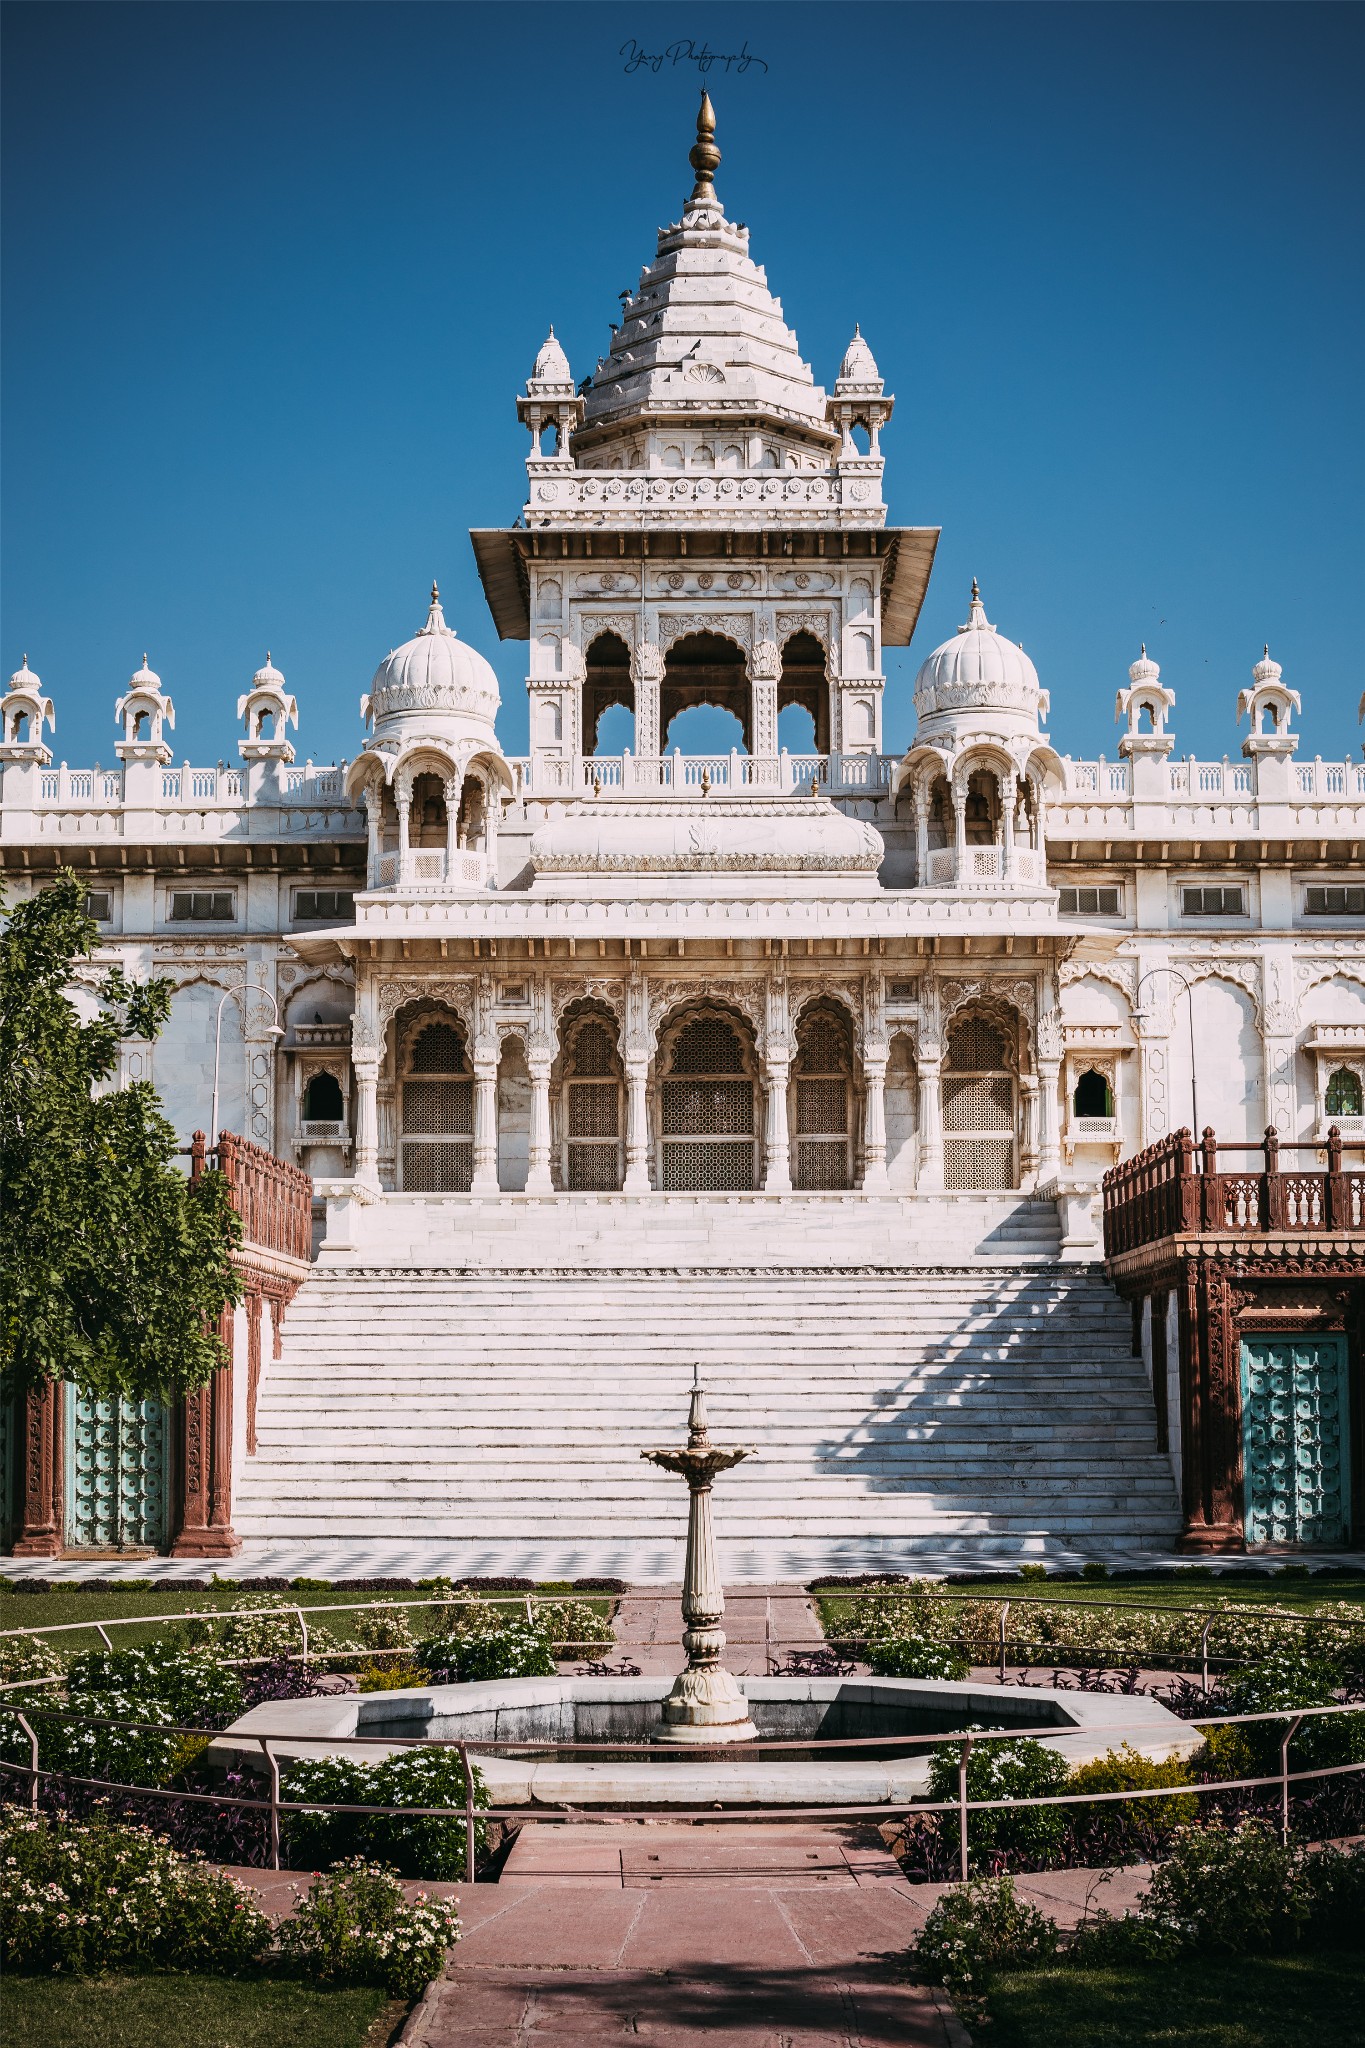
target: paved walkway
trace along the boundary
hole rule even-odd
[[[678,1542],[620,1543],[491,1543],[487,1545],[337,1540],[305,1543],[249,1542],[238,1556],[225,1560],[177,1560],[161,1557],[67,1557],[59,1559],[0,1559],[0,1571],[9,1577],[206,1579],[215,1572],[230,1578],[261,1576],[344,1578],[380,1576],[521,1576],[550,1581],[595,1576],[618,1578],[640,1587],[681,1582],[684,1544]],[[1074,1569],[1098,1556],[1113,1569],[1144,1570],[1173,1567],[1216,1577],[1224,1570],[1254,1568],[1272,1572],[1288,1561],[1308,1564],[1310,1571],[1330,1566],[1365,1569],[1365,1551],[1314,1554],[1312,1559],[1269,1556],[1204,1559],[1164,1552],[1086,1552],[1054,1546],[1023,1552],[988,1538],[920,1544],[825,1540],[754,1544],[721,1539],[718,1545],[725,1586],[804,1585],[824,1574],[889,1572],[936,1577],[947,1573],[1013,1571],[1022,1560]]]
[[[406,2048],[567,2048],[626,2038],[668,2048],[704,2041],[745,2048],[971,2048],[943,1995],[912,1980],[906,1953],[946,1885],[910,1885],[874,1829],[821,1824],[695,1825],[651,1821],[524,1825],[496,1885],[421,1887],[458,1900],[464,1931],[444,1978],[432,1987],[405,2031]],[[1108,1874],[1083,1870],[1017,1879],[1018,1893],[1070,1928],[1097,1902],[1117,1913],[1134,1903],[1148,1881],[1145,1866]],[[288,1911],[299,1875],[238,1869],[271,1912]]]
[[[767,1675],[771,1646],[775,1662],[782,1664],[789,1650],[822,1651],[824,1639],[814,1602],[799,1585],[759,1585],[727,1592],[723,1625],[727,1639],[725,1665],[737,1675]],[[621,1598],[615,1622],[617,1648],[611,1658],[636,1665],[643,1675],[675,1674],[683,1669],[681,1587],[675,1585],[657,1589],[637,1590]]]

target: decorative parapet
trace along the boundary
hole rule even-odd
[[[1333,1124],[1321,1146],[1283,1145],[1271,1126],[1260,1144],[1220,1144],[1208,1128],[1199,1144],[1185,1128],[1148,1147],[1106,1172],[1102,1183],[1105,1257],[1111,1260],[1169,1238],[1209,1235],[1298,1236],[1365,1232],[1365,1165],[1346,1168],[1342,1153],[1365,1148],[1344,1145],[1341,1130]],[[1301,1170],[1283,1165],[1280,1154],[1309,1152],[1322,1164]],[[1237,1153],[1254,1155],[1246,1167],[1228,1167],[1224,1155]]]

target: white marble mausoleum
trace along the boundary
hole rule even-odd
[[[986,1549],[1169,1547],[1184,1526],[1177,1303],[1133,1326],[1100,1266],[1098,1185],[1114,1163],[1188,1125],[1228,1146],[1365,1140],[1365,760],[1302,758],[1294,725],[1304,679],[1251,643],[1229,651],[1228,754],[1209,761],[1178,753],[1180,680],[1139,650],[1116,690],[1113,757],[1077,760],[1050,729],[1047,681],[973,583],[956,633],[919,664],[909,749],[883,747],[884,648],[912,643],[938,529],[889,523],[883,442],[895,403],[860,332],[822,387],[715,185],[714,119],[703,104],[690,195],[623,303],[608,352],[585,377],[550,333],[514,403],[530,437],[520,509],[470,535],[496,633],[528,647],[529,753],[504,753],[486,619],[447,620],[435,588],[361,695],[354,758],[326,767],[295,757],[300,708],[268,656],[238,699],[238,761],[198,767],[173,756],[175,678],[140,663],[118,700],[110,766],[53,761],[62,682],[21,664],[0,703],[0,849],[12,898],[68,863],[87,879],[100,956],[176,984],[170,1024],[155,1046],[128,1044],[125,1074],[152,1078],[183,1136],[216,1122],[306,1167],[316,1183],[317,1263],[285,1322],[282,1351],[237,1402],[234,1528],[252,1540],[537,1544],[560,1559],[626,1559],[675,1535],[668,1483],[641,1460],[702,1358],[719,1431],[759,1445],[726,1499],[728,1539],[851,1564],[954,1542]],[[159,1541],[165,1532],[105,1491],[103,1507],[72,1492],[67,1541]],[[743,744],[707,757],[678,750],[675,723],[697,704],[733,712]],[[806,752],[779,742],[788,707],[808,713]]]

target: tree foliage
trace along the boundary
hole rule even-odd
[[[206,1172],[193,1188],[177,1166],[177,1138],[149,1083],[112,1088],[122,1039],[154,1039],[169,1013],[171,988],[166,980],[132,981],[116,966],[99,982],[100,1014],[83,1023],[72,1000],[79,964],[94,952],[98,928],[84,913],[82,888],[73,871],[63,870],[52,885],[14,907],[0,931],[0,1375],[19,1387],[65,1378],[91,1394],[163,1399],[202,1386],[224,1357],[213,1327],[224,1303],[240,1299],[241,1286],[230,1256],[241,1234],[224,1175]]]

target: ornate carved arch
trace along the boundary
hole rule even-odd
[[[764,1045],[766,1030],[766,1003],[762,984],[737,981],[696,981],[672,980],[651,985],[648,992],[648,1019],[651,1040],[657,1048],[661,1043],[664,1030],[670,1026],[676,1011],[710,1002],[737,1011],[750,1027],[756,1048]]]
[[[1011,1012],[1024,1022],[1024,1048],[1031,1053],[1035,1050],[1036,996],[1032,982],[1024,979],[990,974],[978,979],[941,982],[941,1019],[939,1035],[946,1052],[952,1018],[965,1006],[972,1003],[982,1005],[993,1004],[996,1008]]]
[[[790,1036],[794,1044],[801,1016],[813,1005],[820,1003],[832,1004],[845,1012],[850,1026],[855,1054],[861,1061],[864,1045],[863,1014],[863,992],[860,986],[852,982],[830,978],[792,979],[790,986]]]
[[[1063,961],[1058,970],[1059,983],[1062,988],[1085,979],[1103,980],[1118,988],[1125,996],[1131,1006],[1136,1003],[1137,975],[1136,961],[1108,959],[1091,961]]]
[[[558,1035],[566,1012],[577,1004],[591,1002],[608,1011],[613,1018],[619,1031],[625,1027],[625,985],[621,981],[589,978],[581,981],[566,981],[553,983],[551,995],[552,1014]]]
[[[747,659],[753,648],[753,619],[746,613],[695,612],[691,613],[660,613],[657,645],[665,656],[677,641],[693,635],[708,634],[728,640],[738,647]]]

